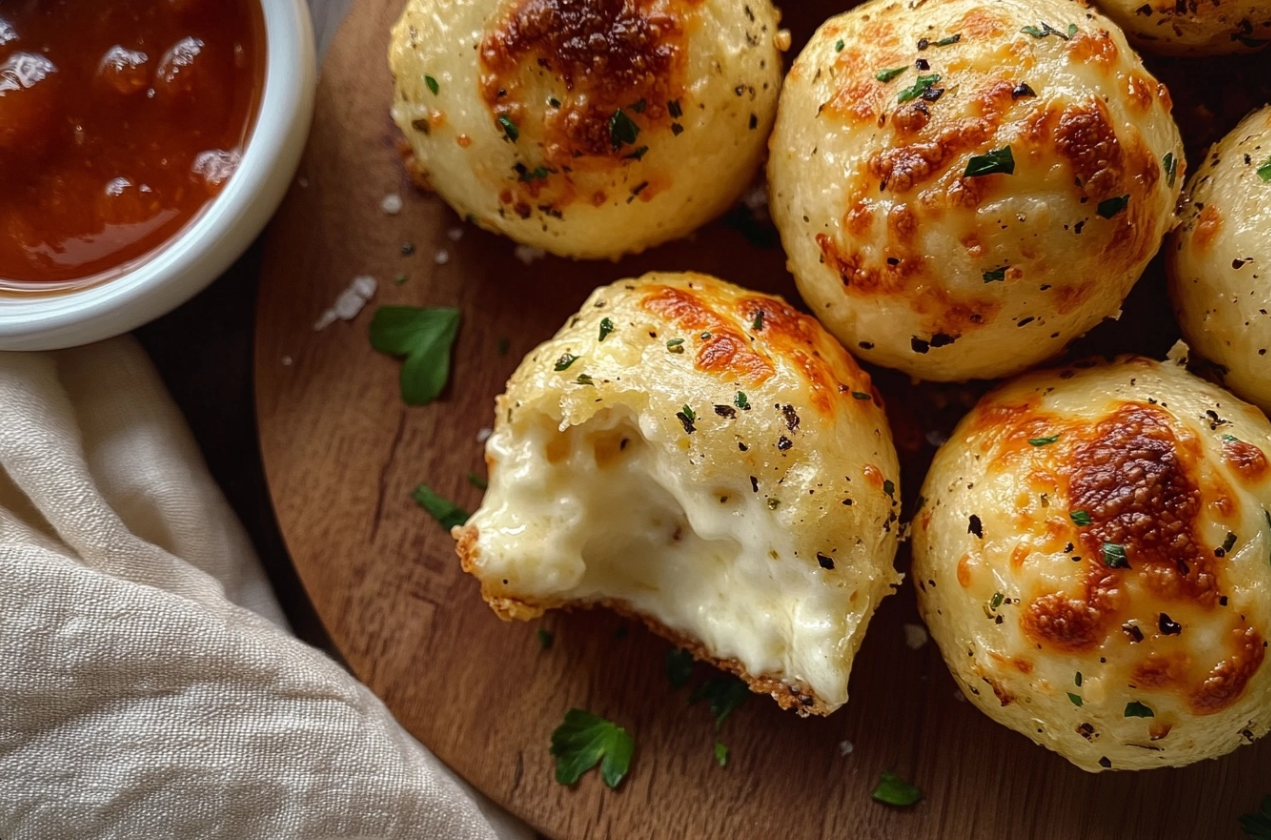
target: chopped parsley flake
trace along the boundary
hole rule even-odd
[[[610,139],[613,147],[616,151],[624,144],[634,144],[640,132],[640,128],[620,107],[609,120]]]
[[[370,325],[370,340],[373,348],[382,353],[404,358],[399,378],[402,398],[409,405],[424,405],[436,399],[448,382],[452,350],[460,320],[460,310],[456,308],[426,308],[407,306],[382,306],[375,312]]]
[[[646,99],[642,99],[629,106],[630,110],[636,113],[640,114],[644,113],[646,106]]]
[[[1228,532],[1222,545],[1223,554],[1230,552],[1237,542],[1237,535],[1233,533]]]
[[[738,408],[744,410],[750,410],[750,405],[747,396],[744,392],[738,391],[736,394],[734,401],[734,405]]]
[[[561,108],[561,101],[554,96],[548,98],[548,104],[553,108]]]
[[[676,414],[677,419],[679,419],[687,434],[693,434],[696,430],[695,426],[696,414],[687,404],[683,406],[681,411]]]
[[[664,667],[667,680],[673,687],[678,688],[687,684],[693,674],[694,662],[692,655],[688,651],[681,649],[668,651],[664,661]]]
[[[840,39],[836,43],[834,48],[836,53],[840,52],[844,49],[845,45],[844,40]]]
[[[540,165],[531,170],[525,167],[524,164],[516,164],[513,168],[518,174],[518,181],[525,183],[529,183],[534,181],[547,179],[554,171],[545,166]]]
[[[873,799],[886,804],[901,807],[913,806],[924,797],[921,790],[890,771],[884,771],[880,777],[880,781],[872,793]]]
[[[1083,698],[1077,694],[1068,691],[1067,695],[1070,700],[1074,706],[1079,707],[1083,707]]]
[[[955,34],[932,43],[932,45],[936,47],[944,47],[958,43],[961,39],[961,34]]]
[[[1029,26],[1023,27],[1020,31],[1035,38],[1044,38],[1050,35],[1054,35],[1064,40],[1069,40],[1077,33],[1078,29],[1077,24],[1070,24],[1065,33],[1056,29],[1047,23],[1042,22],[1040,27]]]
[[[1004,281],[1008,267],[1004,266],[999,268],[984,272],[982,276],[985,283],[998,282]]]
[[[764,326],[764,318],[765,314],[763,310],[759,309],[754,317],[752,324],[752,328],[756,331],[761,331]]]
[[[594,380],[590,375],[583,373],[578,376],[575,381],[577,384],[589,386],[594,386]]]
[[[579,357],[567,352],[558,358],[554,365],[554,370],[560,372],[569,368]]]
[[[717,732],[727,717],[752,694],[746,684],[733,675],[721,675],[705,681],[693,691],[689,699],[690,704],[707,699],[711,713],[715,719],[715,727]]]
[[[1164,170],[1167,177],[1167,186],[1171,188],[1175,185],[1176,181],[1178,162],[1172,152],[1164,156],[1162,161]]]
[[[880,82],[886,83],[892,81],[904,73],[908,69],[908,65],[892,68],[882,70],[875,74],[875,78]]]
[[[515,142],[519,139],[519,128],[510,118],[505,115],[499,115],[496,120],[502,128],[506,136],[510,141]]]
[[[1121,545],[1113,543],[1104,543],[1102,547],[1102,554],[1105,565],[1110,568],[1130,568],[1126,554],[1125,548]]]
[[[1083,677],[1082,672],[1079,671],[1075,673],[1074,682],[1077,687],[1081,686],[1083,682]]]
[[[599,337],[598,341],[603,342],[605,338],[615,330],[615,326],[610,318],[606,317],[600,321],[599,328]]]
[[[616,788],[628,773],[634,750],[634,739],[626,730],[605,719],[578,709],[571,709],[566,713],[564,721],[551,735],[551,754],[556,757],[556,782],[566,785],[574,785],[583,774],[599,764],[602,780],[607,787]]]
[[[902,104],[918,98],[922,96],[936,84],[942,77],[938,74],[933,74],[929,75],[919,75],[914,85],[901,91],[898,96],[898,102]]]
[[[672,118],[677,119],[682,116],[682,109],[678,100],[671,100],[667,105],[668,112]]]
[[[1056,434],[1051,436],[1029,439],[1030,445],[1037,447],[1045,446],[1055,443],[1059,439],[1060,435]]]
[[[452,528],[464,525],[469,518],[469,514],[463,509],[452,502],[439,496],[425,484],[420,483],[411,494],[414,501],[427,511],[444,528],[448,531]]]
[[[887,478],[883,483],[882,489],[885,494],[894,499],[895,489],[895,485],[893,481]]]
[[[1088,526],[1092,523],[1092,519],[1089,513],[1084,510],[1078,510],[1070,513],[1070,517],[1075,524],[1082,527]]]
[[[552,648],[554,641],[554,635],[548,630],[541,628],[537,630],[537,636],[541,649],[547,650]]]
[[[1000,608],[1004,601],[1004,595],[1000,592],[995,592],[990,601],[990,608],[993,612]]]
[[[1014,173],[1015,163],[1011,146],[1007,145],[999,149],[991,151],[983,155],[976,155],[971,157],[964,173],[964,177],[976,177],[999,173],[1010,175]]]
[[[674,338],[666,342],[666,346],[669,351],[673,353],[684,353],[684,338]]]
[[[430,91],[435,95],[439,93],[439,85],[436,79],[430,75],[425,75],[425,82]]]
[[[640,146],[632,152],[624,156],[624,159],[628,159],[641,160],[646,155],[650,148],[646,146]]]
[[[1271,158],[1267,158],[1269,159],[1256,170],[1257,174],[1263,182],[1271,182]]]
[[[1111,219],[1124,210],[1128,206],[1130,195],[1124,195],[1107,199],[1099,203],[1097,207],[1097,215],[1105,219]]]
[[[864,392],[852,391],[851,394],[854,399],[863,401],[868,400],[872,400],[872,395]]]
[[[727,746],[722,743],[717,741],[714,745],[714,752],[715,758],[720,767],[725,767],[728,761],[729,751]]]
[[[1150,718],[1154,717],[1154,713],[1152,709],[1138,701],[1132,701],[1126,705],[1124,712],[1124,717],[1128,718],[1132,717],[1145,718]]]

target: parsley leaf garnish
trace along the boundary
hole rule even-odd
[[[468,512],[455,504],[439,496],[425,484],[420,484],[412,493],[412,498],[441,524],[448,531],[454,527],[464,525],[469,517]]]
[[[1004,595],[1000,592],[995,592],[990,601],[990,608],[993,612],[1000,608],[1004,601]]]
[[[1178,162],[1172,152],[1164,156],[1162,161],[1164,170],[1167,177],[1167,186],[1171,188],[1175,185],[1176,181]]]
[[[844,48],[845,44],[844,40],[840,39],[835,43],[835,53],[841,52]]]
[[[1271,840],[1271,796],[1267,796],[1261,801],[1259,813],[1242,815],[1239,820],[1240,826],[1250,840]]]
[[[698,686],[689,697],[690,705],[702,699],[707,699],[712,714],[715,718],[715,726],[717,731],[729,715],[751,695],[748,686],[734,675],[722,675],[712,678]]]
[[[1128,205],[1130,199],[1130,195],[1124,195],[1107,199],[1099,203],[1097,207],[1097,214],[1104,219],[1110,219],[1114,217],[1124,210]]]
[[[1054,444],[1059,439],[1060,435],[1056,434],[1051,436],[1029,439],[1030,446],[1038,447]]]
[[[605,338],[615,330],[615,326],[610,318],[606,317],[600,321],[599,328],[599,341],[603,342]]]
[[[583,774],[599,764],[603,783],[611,788],[616,788],[628,773],[634,750],[634,739],[626,730],[603,718],[578,709],[571,709],[566,713],[564,721],[551,735],[551,754],[556,757],[556,782],[566,785],[574,785]]]
[[[880,775],[880,780],[871,796],[877,801],[894,806],[905,807],[913,805],[922,799],[923,795],[921,790],[890,771],[885,771]]]
[[[1152,709],[1138,701],[1131,701],[1126,706],[1124,712],[1124,717],[1150,718],[1154,717],[1154,713]]]
[[[714,745],[714,750],[715,758],[720,767],[726,766],[729,754],[729,750],[727,746],[722,743],[717,741]]]
[[[1058,30],[1047,23],[1042,22],[1040,27],[1028,26],[1023,27],[1020,31],[1035,38],[1044,38],[1050,35],[1054,35],[1066,41],[1070,39],[1077,33],[1078,29],[1077,24],[1070,24],[1067,29],[1066,33]]]
[[[506,136],[510,141],[515,142],[519,139],[519,128],[510,118],[505,115],[499,115],[496,120],[502,128]]]
[[[425,82],[430,91],[435,95],[439,93],[439,85],[436,79],[430,75],[425,75]]]
[[[617,150],[624,144],[634,144],[640,132],[639,126],[627,115],[623,109],[619,108],[611,117],[609,123],[610,137],[613,149]]]
[[[1256,170],[1257,174],[1263,182],[1271,182],[1271,158],[1267,158],[1269,159]]]
[[[694,661],[691,654],[687,651],[682,649],[669,650],[664,661],[665,673],[668,681],[673,687],[678,688],[687,684],[692,675],[694,667]]]
[[[1008,145],[1000,149],[991,151],[983,155],[976,155],[971,157],[964,173],[964,177],[976,177],[999,173],[1011,175],[1015,169],[1012,147]]]
[[[749,410],[750,406],[747,395],[744,392],[738,391],[735,396],[734,405],[738,408],[744,410]],[[1271,524],[1271,520],[1269,520],[1269,524]]]
[[[1105,565],[1111,568],[1130,568],[1126,554],[1125,548],[1121,545],[1113,543],[1104,543],[1102,546],[1102,554]]]
[[[903,74],[908,69],[908,65],[892,68],[882,70],[875,74],[875,78],[880,82],[886,83],[891,81]]]
[[[1009,266],[1004,266],[999,268],[984,272],[982,276],[985,283],[998,282],[1004,281]]]
[[[944,47],[958,43],[962,37],[960,33],[959,34],[955,34],[939,40],[931,44],[936,47]]]
[[[560,372],[567,369],[576,361],[578,357],[568,352],[563,354],[554,364],[554,370]]]
[[[451,350],[459,327],[460,310],[456,308],[426,308],[406,306],[382,306],[375,312],[370,325],[370,341],[376,351],[405,358],[400,375],[400,389],[403,400],[409,405],[424,405],[436,399],[448,381],[451,361]]]
[[[1083,707],[1083,698],[1079,695],[1072,692],[1067,692],[1068,697],[1075,707]]]
[[[901,91],[898,97],[898,103],[905,103],[920,97],[935,84],[940,81],[941,77],[939,74],[919,75],[914,85]]]
[[[1092,525],[1092,518],[1088,512],[1084,510],[1078,510],[1070,513],[1071,520],[1077,525],[1081,527]]]

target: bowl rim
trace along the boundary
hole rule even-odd
[[[220,194],[210,202],[171,239],[141,257],[121,274],[81,288],[33,294],[0,292],[0,350],[54,349],[89,343],[127,332],[174,309],[207,286],[242,254],[275,212],[298,166],[312,116],[316,70],[313,33],[306,0],[258,0],[264,22],[265,65],[263,87],[238,169]]]

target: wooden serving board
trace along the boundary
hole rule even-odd
[[[1237,818],[1271,791],[1271,742],[1187,769],[1093,776],[992,722],[961,699],[934,645],[909,650],[902,625],[919,621],[908,583],[875,616],[853,674],[849,707],[827,719],[800,719],[756,695],[716,730],[705,704],[687,705],[688,689],[673,690],[662,672],[669,645],[638,626],[603,612],[552,614],[536,624],[504,624],[481,602],[476,582],[460,571],[449,536],[410,499],[420,481],[473,510],[480,496],[465,477],[484,471],[478,432],[492,424],[493,399],[522,356],[556,329],[594,286],[653,269],[694,269],[797,299],[777,247],[757,247],[727,223],[621,263],[519,262],[510,242],[462,224],[442,203],[411,188],[403,173],[388,112],[391,86],[385,58],[389,30],[404,0],[360,0],[343,26],[322,69],[314,128],[301,172],[271,230],[259,297],[256,378],[260,440],[277,517],[306,589],[343,657],[411,732],[472,784],[552,838],[940,838],[1102,838],[1168,840],[1238,837]],[[408,409],[398,397],[398,362],[372,352],[366,332],[372,308],[387,303],[460,306],[464,314],[449,388],[438,403]],[[637,748],[630,776],[617,792],[604,788],[594,772],[573,789],[555,784],[548,737],[572,706],[606,716],[635,734]],[[903,491],[912,502],[932,448],[923,430],[949,425],[981,389],[911,387],[893,374],[879,376],[906,464]],[[1121,325],[1084,346],[1162,354],[1176,336],[1156,272],[1142,282]],[[313,330],[320,315],[362,273],[379,278],[376,299],[356,320]],[[869,795],[881,771],[891,769],[925,790],[922,803],[903,811],[875,803]],[[837,4],[806,0],[786,5],[797,47]],[[1212,71],[1229,85],[1236,71],[1268,77],[1265,63]],[[1193,120],[1192,139],[1210,141],[1223,125]],[[389,193],[404,197],[404,211],[390,217],[379,206]],[[714,761],[716,739],[732,750],[726,768]],[[553,648],[540,649],[538,628],[554,633]],[[1244,105],[1230,105],[1230,126]]]

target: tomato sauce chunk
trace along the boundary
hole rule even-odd
[[[169,240],[224,188],[237,166],[255,116],[263,84],[265,48],[259,0],[22,0],[0,4],[0,288],[20,291],[71,285],[135,261]]]

